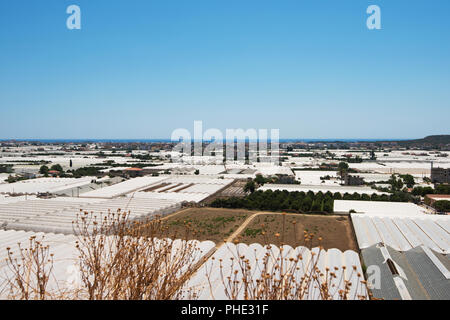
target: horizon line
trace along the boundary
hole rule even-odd
[[[169,138],[0,138],[0,142],[13,141],[19,141],[23,142],[32,141],[70,141],[83,142],[120,141],[149,141],[180,142]],[[333,142],[336,141],[402,141],[422,139],[424,138],[418,138],[413,138],[280,138],[277,140],[282,141],[325,141]],[[249,139],[249,141],[259,141],[259,139]],[[189,139],[192,141],[200,141],[197,139]],[[202,139],[202,141],[211,141],[213,140],[208,140]],[[269,138],[265,140],[271,141],[271,139]],[[225,141],[227,140],[223,139]]]

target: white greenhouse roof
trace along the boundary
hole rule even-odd
[[[363,213],[364,215],[379,216],[391,216],[389,217],[398,216],[402,217],[409,216],[422,216],[428,213],[426,209],[413,203],[401,202],[373,201],[345,200],[334,200],[334,212],[345,213],[349,213],[350,210],[354,210],[358,213]]]
[[[406,251],[419,246],[425,246],[437,252],[445,254],[450,253],[450,217],[444,216],[431,216],[427,215],[419,216],[412,216],[403,218],[399,217],[391,217],[369,216],[358,214],[352,214],[351,216],[359,247],[362,249],[367,248],[381,242],[399,251]]]
[[[233,179],[223,179],[201,176],[174,176],[155,184],[151,191],[147,191],[141,190],[141,192],[137,192],[130,195],[139,198],[164,199],[171,199],[180,201],[199,202],[205,199],[211,195],[221,190],[234,181]]]
[[[73,233],[73,227],[72,222],[77,220],[77,216],[81,210],[96,214],[105,213],[109,210],[114,213],[118,210],[130,212],[130,219],[147,218],[151,218],[156,215],[163,216],[179,210],[181,206],[180,202],[176,200],[162,199],[153,199],[131,198],[124,197],[118,199],[98,201],[94,200],[90,203],[83,201],[75,201],[76,198],[68,198],[65,201],[60,199],[32,200],[0,205],[0,227],[19,230],[48,232],[69,234]]]
[[[26,193],[31,194],[43,192],[55,192],[64,190],[85,185],[90,184],[93,179],[97,179],[95,177],[71,178],[53,178],[50,177],[46,178],[41,178],[19,181],[14,183],[8,184],[0,184],[0,193]]]
[[[167,176],[159,176],[155,177],[149,176],[139,177],[135,178],[119,183],[106,187],[87,192],[82,194],[81,196],[87,198],[112,198],[136,191],[140,189],[161,181],[167,178]]]
[[[295,173],[296,178],[301,180],[301,183],[305,185],[320,185],[327,184],[325,185],[334,184],[339,184],[338,181],[332,180],[322,180],[319,178],[323,177],[327,176],[327,175],[333,178],[337,178],[337,172],[335,171],[330,171],[308,170],[296,170]]]
[[[269,259],[267,272],[276,272],[273,268],[275,259],[282,259],[286,267],[296,271],[295,277],[298,281],[305,273],[310,273],[313,266],[317,267],[325,275],[327,268],[334,271],[337,277],[330,282],[334,286],[330,293],[334,299],[339,299],[338,290],[343,289],[344,279],[352,283],[351,290],[349,295],[350,299],[357,299],[361,296],[366,298],[367,294],[365,288],[360,283],[363,274],[358,253],[351,250],[343,252],[337,249],[321,250],[317,248],[309,249],[302,246],[295,248],[285,245],[279,248],[275,245],[265,246],[254,244],[249,245],[241,243],[236,245],[232,243],[224,243],[202,266],[190,280],[187,286],[198,291],[198,299],[202,300],[219,299],[229,300],[224,288],[223,277],[232,276],[236,270],[236,281],[242,281],[241,269],[236,262],[237,258],[243,256],[248,259],[253,273],[253,280],[259,278],[263,265],[263,257],[268,255]],[[308,294],[303,298],[311,300],[321,299],[317,283],[313,283],[308,289]],[[237,295],[237,299],[244,299],[244,294],[242,284]],[[357,278],[358,273],[362,276]],[[209,274],[209,282],[207,276]]]
[[[40,233],[10,230],[0,230],[0,299],[6,299],[8,293],[6,280],[11,278],[12,274],[10,269],[7,265],[5,259],[7,256],[7,252],[6,248],[10,247],[12,251],[17,253],[19,242],[24,249],[28,247],[30,237],[36,237],[37,241],[42,241],[43,245],[49,245],[50,252],[54,255],[53,271],[54,275],[49,282],[48,287],[51,291],[58,288],[67,289],[72,286],[69,275],[78,270],[77,258],[80,252],[76,249],[76,243],[77,238],[75,236],[50,233]],[[195,249],[194,253],[190,258],[193,265],[197,263],[216,246],[212,241],[205,241],[189,240],[188,243],[192,245]],[[179,242],[179,244],[174,243],[172,251],[175,255],[177,249],[184,240],[177,239],[173,242]]]

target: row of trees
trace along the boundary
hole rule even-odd
[[[41,174],[48,175],[49,171],[57,171],[61,173],[65,172],[60,164],[56,164],[54,165],[53,165],[49,168],[48,166],[44,165],[40,167],[39,173]]]
[[[216,199],[211,204],[212,207],[230,208],[242,208],[252,210],[280,211],[297,212],[303,213],[310,212],[322,212],[333,213],[333,197],[331,193],[327,194],[319,193],[315,194],[311,192],[306,193],[302,192],[294,192],[265,190],[267,191],[257,191],[243,198],[238,198],[234,197],[226,199]]]
[[[0,165],[0,173],[9,173],[13,172],[13,166],[11,165],[2,165],[4,164]]]
[[[448,184],[441,184],[435,187],[435,194],[450,194],[450,185]]]
[[[74,170],[70,170],[66,172],[72,174],[74,178],[80,178],[86,176],[97,176],[103,174],[99,171],[106,168],[104,167],[84,167]]]
[[[330,192],[324,193],[320,192],[316,193],[309,191],[307,193],[298,191],[292,192],[276,190],[276,191],[269,190],[263,191],[259,190],[243,198],[238,198],[234,197],[226,199],[216,199],[211,204],[212,207],[228,208],[242,208],[252,210],[285,211],[292,212],[322,212],[333,213],[334,200],[351,200],[374,201],[405,202],[418,202],[418,199],[407,193],[401,192],[395,192],[391,194],[384,194],[380,195],[376,194],[371,195],[355,193],[351,194],[347,193],[343,195],[337,192],[333,194]]]
[[[75,170],[68,170],[65,173],[61,165],[57,164],[54,164],[56,165],[52,165],[49,169],[49,167],[45,165],[41,166],[39,172],[45,176],[48,176],[50,171],[56,171],[58,172],[60,177],[69,177],[80,178],[86,176],[96,176],[101,175],[100,169],[101,170],[106,168],[104,167],[85,167],[79,168]]]
[[[441,200],[434,202],[433,206],[437,211],[442,212],[450,212],[450,201],[446,200]]]
[[[434,190],[432,187],[423,187],[419,186],[415,187],[412,191],[412,194],[418,196],[422,196],[422,197],[428,194],[450,194],[450,185],[446,184],[440,184],[442,185],[437,185]]]
[[[413,176],[409,174],[399,175],[398,174],[398,178],[395,174],[392,174],[389,180],[384,182],[391,185],[391,189],[394,191],[399,191],[403,189],[404,187],[411,188],[415,185],[415,181]]]

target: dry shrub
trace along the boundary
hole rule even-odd
[[[158,218],[152,220],[130,221],[128,212],[117,211],[98,215],[81,211],[73,225],[73,229],[77,238],[76,247],[78,256],[75,262],[79,281],[54,290],[49,290],[49,282],[53,278],[57,284],[61,279],[54,279],[53,269],[53,257],[48,246],[44,245],[33,236],[28,249],[24,249],[19,245],[19,255],[15,255],[8,248],[8,265],[10,271],[3,286],[8,290],[8,299],[80,299],[105,300],[116,299],[127,300],[156,299],[161,300],[185,297],[192,298],[196,293],[184,287],[185,282],[197,268],[201,254],[195,241],[175,240],[164,237],[167,233],[167,229]],[[178,235],[172,235],[174,239]]]
[[[309,249],[311,256],[306,258],[304,251],[285,252],[283,240],[284,230],[280,236],[278,232],[275,236],[278,240],[279,250],[274,250],[270,245],[265,247],[264,255],[258,259],[255,252],[252,257],[247,256],[248,252],[242,253],[238,251],[231,258],[229,272],[224,273],[224,261],[219,260],[220,274],[225,293],[228,298],[234,300],[238,299],[259,300],[303,300],[307,299],[334,300],[363,300],[371,298],[371,293],[363,276],[358,270],[357,266],[352,266],[352,270],[345,276],[346,266],[330,270],[327,266],[324,271],[319,265],[320,257],[327,252],[319,245],[318,249],[311,251],[314,234],[304,231],[303,239],[299,241],[298,245]],[[262,223],[262,233],[267,244],[266,232]],[[286,225],[283,218],[283,231]],[[353,283],[347,279],[354,279]],[[323,240],[319,237],[319,243]],[[235,243],[239,243],[238,238]],[[357,294],[362,292],[367,294]]]
[[[42,242],[45,239],[38,240],[34,237],[29,238],[29,248],[23,248],[19,243],[17,256],[10,248],[7,248],[7,256],[6,260],[8,276],[6,278],[4,286],[8,299],[31,300],[44,300],[50,297],[47,288],[53,269],[53,256],[50,252],[48,246],[44,246]]]
[[[82,284],[88,299],[100,300],[105,299],[130,299],[134,300],[149,299],[163,300],[180,298],[184,291],[184,284],[195,270],[195,262],[193,258],[200,255],[199,250],[193,241],[173,240],[163,237],[166,231],[160,219],[149,221],[128,221],[129,213],[119,212],[110,213],[100,218],[86,212],[80,214],[79,221],[74,228],[78,239],[77,246],[80,255],[79,264]]]
[[[160,219],[133,221],[129,219],[129,212],[116,211],[98,215],[81,211],[73,225],[73,229],[77,238],[76,247],[78,255],[76,263],[79,274],[79,282],[70,287],[65,287],[50,291],[49,284],[53,276],[53,257],[48,246],[44,246],[42,241],[32,237],[27,250],[20,247],[16,255],[8,248],[7,262],[10,275],[5,283],[9,299],[83,299],[102,300],[185,299],[196,298],[198,293],[184,285],[204,261],[195,242],[182,240],[174,241],[167,237],[168,230]],[[316,291],[316,298],[327,300],[334,299],[365,299],[365,296],[357,296],[356,292],[362,287],[370,294],[363,277],[354,265],[349,278],[356,273],[356,283],[352,283],[343,277],[343,270],[320,270],[318,264],[323,248],[311,253],[311,259],[306,259],[300,251],[297,255],[288,254],[283,250],[282,236],[278,233],[280,252],[269,247],[259,262],[256,256],[251,258],[239,252],[231,260],[232,267],[229,274],[224,274],[223,261],[219,262],[221,279],[226,295],[229,299],[271,300],[298,299],[309,299],[312,291]],[[305,232],[301,244],[311,250],[313,234]],[[186,223],[186,239],[192,227]],[[171,239],[175,239],[178,235],[172,235]]]

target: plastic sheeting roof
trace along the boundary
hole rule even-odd
[[[364,215],[377,216],[391,216],[389,217],[398,216],[402,217],[409,216],[424,216],[427,212],[427,210],[413,203],[396,202],[376,201],[343,200],[334,200],[334,212],[343,212],[347,213],[351,210],[354,210],[358,213],[364,213]]]
[[[45,200],[35,200],[25,201],[4,205],[0,205],[0,226],[7,229],[11,229],[60,233],[68,234],[73,233],[73,228],[72,224],[81,210],[98,214],[100,213],[115,212],[119,209],[130,212],[130,219],[140,218],[142,217],[149,218],[156,215],[164,216],[178,210],[181,206],[180,202],[175,200],[158,199],[123,198],[99,201],[95,199],[90,203],[86,203],[86,201],[74,201],[75,197],[65,201],[49,199]]]
[[[82,178],[41,178],[19,181],[14,183],[8,184],[0,184],[0,192],[9,193],[28,193],[51,192],[55,192],[71,188],[85,185],[90,184],[93,179],[97,179],[94,177],[86,177]]]
[[[49,289],[65,288],[69,288],[70,284],[70,277],[74,270],[77,270],[77,259],[79,252],[76,248],[75,243],[77,239],[75,236],[50,233],[40,233],[10,230],[0,230],[0,299],[6,299],[8,294],[6,280],[11,278],[11,271],[6,262],[7,252],[6,248],[10,247],[13,252],[18,250],[18,242],[24,249],[28,247],[30,237],[34,236],[45,245],[49,245],[50,251],[54,256],[54,267],[53,271],[54,275],[49,282]],[[191,258],[193,264],[198,262],[216,246],[212,241],[206,241],[188,240],[196,249]],[[178,239],[174,241],[172,252],[175,255],[183,240]],[[181,273],[187,270],[180,270]]]
[[[161,181],[166,179],[168,177],[149,177],[139,177],[135,178],[116,184],[110,186],[95,190],[87,192],[82,194],[81,197],[90,198],[112,198],[127,194],[140,189]]]
[[[286,245],[280,248],[274,245],[264,247],[259,244],[250,244],[252,245],[240,244],[226,243],[216,251],[212,257],[208,259],[191,279],[188,284],[188,286],[199,292],[197,298],[201,300],[218,299],[229,299],[224,288],[223,277],[232,274],[237,270],[237,281],[242,281],[242,275],[241,270],[236,264],[236,258],[242,256],[250,260],[253,274],[253,280],[257,279],[261,273],[263,266],[262,258],[268,253],[270,256],[269,269],[273,267],[273,261],[278,258],[283,259],[287,264],[298,263],[293,267],[298,267],[296,279],[300,279],[306,272],[310,272],[312,266],[315,266],[325,274],[325,268],[327,267],[334,271],[334,267],[338,268],[336,281],[333,280],[331,284],[335,286],[331,291],[334,299],[338,299],[338,290],[343,289],[343,285],[342,276],[346,280],[350,280],[352,284],[350,294],[350,298],[356,298],[367,295],[365,287],[358,285],[359,280],[365,280],[357,276],[358,273],[362,274],[361,266],[358,254],[350,250],[343,252],[337,249],[321,250],[314,248],[311,250],[302,246],[295,248]],[[319,290],[316,284],[310,286],[304,299],[321,299]],[[244,291],[241,285],[237,295],[238,299],[244,299]],[[206,275],[209,275],[210,286]],[[222,270],[220,267],[220,261],[222,261]],[[357,271],[352,271],[355,265]],[[341,267],[346,266],[345,272]],[[300,255],[303,259],[297,259]]]
[[[231,264],[230,258],[245,255],[250,261],[256,279],[262,263],[261,257],[269,252],[272,258],[268,264],[273,267],[274,259],[280,258],[289,263],[295,260],[299,268],[295,277],[299,279],[314,266],[323,272],[327,267],[336,272],[337,278],[331,281],[331,293],[334,299],[338,299],[338,291],[344,287],[342,279],[349,280],[352,284],[349,296],[358,298],[358,296],[367,297],[366,287],[357,284],[363,279],[358,277],[358,273],[362,274],[361,264],[357,253],[350,250],[343,252],[337,249],[321,250],[317,248],[309,249],[305,247],[293,248],[289,246],[278,247],[274,245],[264,247],[258,244],[247,245],[241,244],[225,243],[199,267],[198,271],[186,282],[186,290],[197,294],[196,299],[227,299],[218,265],[220,259],[222,259],[224,268],[223,274],[235,270],[236,266]],[[45,244],[50,246],[50,252],[54,254],[54,275],[49,284],[50,289],[65,288],[70,285],[70,276],[76,266],[76,260],[78,253],[75,247],[76,236],[50,233],[40,233],[11,230],[0,230],[0,284],[5,285],[4,280],[12,275],[4,259],[7,253],[6,248],[10,247],[17,252],[17,243],[21,243],[25,248],[31,236],[35,236]],[[192,257],[193,264],[199,262],[214,250],[215,244],[210,241],[204,241],[190,240],[198,249]],[[321,299],[317,285],[311,285],[306,294],[305,299]],[[6,287],[0,286],[0,298],[6,298]],[[207,271],[210,275],[211,287],[206,276]],[[242,290],[238,295],[239,300],[243,298]],[[174,249],[178,248],[178,245],[174,245]],[[181,244],[181,240],[175,240]],[[302,259],[298,259],[301,254]]]
[[[417,247],[404,252],[397,251],[389,246],[384,247],[377,245],[372,246],[361,250],[364,263],[367,267],[376,266],[379,268],[379,283],[374,282],[371,290],[374,297],[390,300],[410,299],[414,300],[418,299],[422,300],[426,299],[436,300],[441,299],[446,300],[450,300],[450,286],[449,271],[450,261],[448,256],[433,252],[425,247]],[[398,272],[398,275],[390,268],[387,262],[390,259]]]
[[[442,216],[430,216],[424,215],[420,217],[413,216],[405,218],[395,217],[390,217],[368,216],[357,214],[352,214],[351,216],[357,239],[358,244],[361,249],[369,247],[381,242],[399,251],[406,251],[419,246],[425,246],[439,253],[448,254],[450,251],[450,217]]]
[[[137,192],[132,195],[137,198],[158,199],[171,199],[180,201],[199,202],[224,188],[233,182],[233,179],[223,179],[201,176],[175,176],[177,177],[172,177],[165,180],[161,181],[161,186],[155,185],[156,189],[148,192]]]

